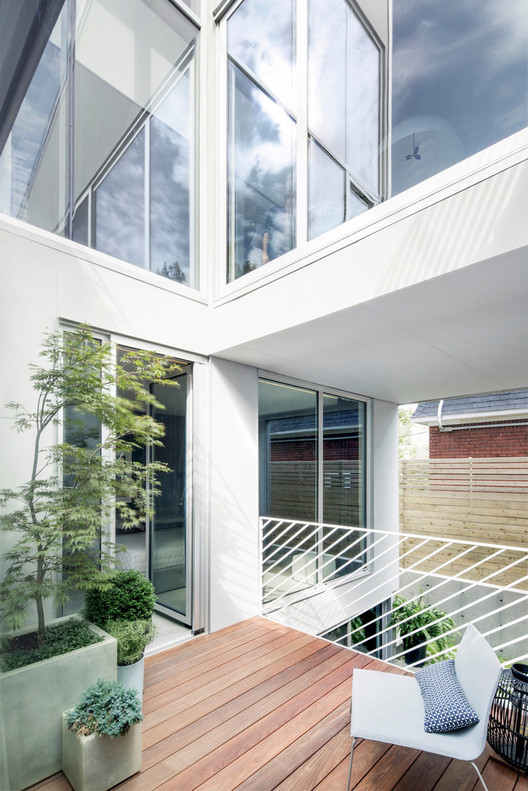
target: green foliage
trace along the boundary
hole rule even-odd
[[[128,570],[115,573],[106,588],[89,590],[86,595],[83,613],[85,618],[103,628],[108,621],[122,620],[126,621],[151,619],[156,599],[154,586],[139,570]]]
[[[45,644],[36,648],[10,650],[10,640],[4,640],[5,645],[0,655],[0,671],[5,672],[37,662],[57,655],[64,654],[95,643],[101,642],[103,638],[90,629],[86,622],[72,618],[60,623],[46,628],[46,639]]]
[[[107,621],[104,627],[105,631],[117,639],[117,665],[124,666],[132,664],[140,660],[143,655],[145,648],[155,637],[157,633],[157,627],[149,620],[139,620],[131,621],[117,620]]]
[[[363,624],[363,622],[360,616],[356,616],[350,620],[350,627],[351,645],[358,645],[362,643],[366,640],[366,633]]]
[[[87,689],[78,705],[66,714],[66,721],[67,727],[79,735],[87,736],[94,733],[114,737],[127,733],[131,726],[142,721],[141,704],[137,692],[133,689],[126,688],[119,682],[99,679]]]
[[[132,351],[125,353],[117,364],[110,344],[98,342],[86,326],[75,331],[46,334],[41,355],[46,362],[41,366],[32,366],[31,380],[36,394],[36,407],[31,411],[16,403],[7,404],[15,413],[15,429],[20,432],[33,430],[34,440],[29,481],[15,490],[0,490],[0,505],[11,509],[0,517],[0,528],[16,533],[20,537],[5,555],[7,571],[0,587],[3,619],[8,629],[19,629],[26,608],[32,600],[37,608],[39,642],[45,642],[44,600],[51,598],[60,603],[67,601],[72,589],[84,590],[108,586],[108,571],[113,568],[115,547],[104,541],[102,528],[116,508],[124,529],[142,525],[152,509],[152,496],[160,492],[156,475],[169,469],[161,462],[141,463],[130,459],[135,448],[151,444],[161,445],[165,428],[148,414],[149,406],[161,407],[149,390],[149,383],[175,384],[164,379],[180,369],[172,360],[148,352]],[[59,423],[63,426],[64,442],[49,445]]]
[[[415,410],[415,405],[408,405],[404,406],[400,406],[398,412],[398,435],[399,459],[408,459],[415,458],[417,453],[416,448],[412,446],[412,422],[411,417]]]
[[[434,640],[427,647],[427,653],[431,655],[447,650],[456,644],[451,634],[445,635],[456,627],[453,620],[442,610],[427,603],[421,594],[419,597],[408,601],[403,596],[395,596],[393,604],[390,625],[397,626],[402,637],[405,651],[429,640]],[[441,656],[440,660],[447,656]]]

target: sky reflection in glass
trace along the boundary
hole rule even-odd
[[[178,282],[190,284],[190,260],[191,226],[190,201],[191,187],[191,107],[190,97],[191,81],[188,69],[151,119],[150,142],[150,198],[151,266],[152,270]]]
[[[144,130],[142,130],[115,164],[96,191],[95,198],[96,229],[95,234],[95,247],[101,251],[142,267],[145,261],[145,183]]]
[[[312,140],[309,140],[309,239],[314,238],[320,234],[343,223],[346,215],[345,198],[345,171]]]
[[[230,223],[234,222],[234,234],[230,247],[230,267],[238,276],[252,270],[292,249],[295,243],[294,186],[294,144],[295,124],[286,113],[233,65],[230,65],[231,99],[235,106],[231,115],[235,120],[230,132],[230,158],[235,178],[230,180]]]
[[[394,22],[392,168],[393,195],[523,128],[528,124],[528,3],[524,0],[441,0],[394,0]]]
[[[291,109],[295,108],[296,102],[294,87],[293,0],[246,0],[229,19],[228,34],[228,48],[231,55],[243,66],[249,69],[258,79],[260,83]]]
[[[22,220],[32,222],[50,231],[57,231],[65,210],[64,188],[61,199],[57,195],[59,175],[58,167],[57,136],[50,134],[53,125],[64,121],[61,117],[64,101],[59,102],[59,92],[64,80],[64,60],[61,55],[61,28],[65,14],[63,10],[50,37],[21,106],[5,147],[0,158],[0,211]],[[54,170],[45,174],[55,189],[52,199],[36,204],[32,192],[35,186],[40,187],[39,172],[42,164],[41,153],[47,140],[48,149],[52,147],[55,166]],[[62,177],[64,187],[66,178],[63,170]]]

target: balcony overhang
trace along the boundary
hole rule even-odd
[[[371,223],[367,233],[351,229],[350,236],[339,249],[322,250],[318,259],[213,308],[213,355],[276,373],[398,403],[404,403],[526,387],[528,379],[528,225],[524,217],[528,198],[528,162],[524,159],[488,178],[460,184],[447,195],[439,191],[436,201],[415,201],[400,211],[391,210],[391,200],[373,210],[383,221]]]

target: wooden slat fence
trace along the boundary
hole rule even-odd
[[[271,461],[269,473],[270,513],[283,516],[289,519],[306,519],[311,507],[315,518],[317,502],[317,461]],[[346,525],[354,525],[359,523],[361,518],[363,486],[363,468],[361,463],[356,460],[324,460],[323,472],[324,522]]]
[[[400,461],[400,529],[404,532],[454,539],[510,545],[526,548],[528,536],[528,457],[504,458],[405,460]],[[528,572],[524,564],[508,574],[501,575],[500,582],[493,577],[494,584],[506,584]],[[474,563],[474,555],[453,564],[452,569],[443,573],[453,574]],[[515,558],[502,555],[498,567],[504,567]],[[481,567],[479,577],[494,570],[490,563],[489,569]],[[435,565],[441,559],[437,555]]]

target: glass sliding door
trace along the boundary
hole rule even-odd
[[[367,405],[365,401],[325,391],[316,387],[312,389],[263,379],[259,383],[260,514],[270,518],[263,540],[263,562],[266,596],[273,598],[280,594],[297,592],[319,583],[340,578],[353,573],[366,562],[367,542],[364,529],[366,525],[366,421]]]
[[[191,623],[190,551],[191,545],[189,540],[191,523],[189,503],[188,436],[188,411],[187,407],[190,391],[190,373],[186,372],[174,378],[178,386],[152,385],[153,396],[166,408],[153,410],[153,417],[165,426],[165,437],[161,446],[154,446],[151,450],[153,460],[165,462],[171,471],[159,475],[160,491],[154,502],[154,513],[149,530],[149,576],[154,584],[157,598],[157,609],[187,624]]]
[[[115,526],[116,540],[121,549],[118,558],[120,567],[138,569],[153,582],[157,597],[156,610],[186,624],[191,626],[191,592],[192,588],[191,559],[191,530],[192,526],[190,452],[191,433],[188,429],[190,419],[191,379],[191,365],[180,363],[182,373],[172,378],[173,385],[156,384],[151,386],[151,392],[161,406],[151,408],[152,417],[164,426],[165,432],[161,445],[148,448],[141,446],[131,451],[131,460],[145,463],[147,456],[153,461],[165,462],[169,472],[158,474],[159,494],[154,497],[153,514],[150,520],[134,529],[124,529],[117,513]],[[118,356],[124,351],[119,349]]]

